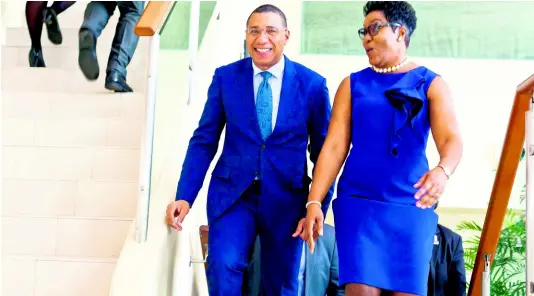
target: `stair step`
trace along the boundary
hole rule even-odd
[[[3,237],[3,255],[23,255],[46,256],[116,258],[119,256],[122,246],[131,227],[134,219],[114,219],[71,217],[3,217],[2,222],[4,230]]]
[[[27,27],[8,27],[6,30],[6,45],[15,46],[24,46],[29,48],[31,44],[31,41]],[[63,42],[60,46],[68,48],[78,48],[78,36],[79,28],[62,28]],[[115,26],[110,26],[103,30],[101,35],[98,39],[98,43],[103,43],[109,47],[115,34]],[[51,43],[47,36],[46,28],[43,28],[41,39],[42,47],[45,48],[59,46]]]
[[[79,1],[63,12],[58,15],[59,23],[62,29],[71,28],[79,28],[83,21],[84,12],[89,1]],[[5,22],[8,27],[26,27],[25,11],[26,1],[7,1],[2,4],[5,11],[10,13],[5,15]],[[118,10],[117,9],[108,22],[108,26],[116,24],[119,16]],[[43,35],[46,35],[46,29],[43,29]],[[48,7],[51,4],[50,1]]]
[[[99,78],[95,81],[88,81],[83,74],[79,71],[49,68],[14,67],[15,68],[5,68],[1,70],[2,88],[3,91],[13,91],[22,90],[34,92],[40,92],[47,93],[51,92],[60,93],[98,93],[102,94],[111,92],[104,88],[105,78],[105,71],[100,73]],[[134,92],[144,93],[146,82],[146,73],[135,75],[128,75],[127,80],[129,85],[133,88]]]
[[[145,97],[144,93],[137,92],[131,93],[58,93],[50,92],[48,93],[19,90],[14,90],[8,91],[6,90],[2,92],[2,112],[3,120],[10,119],[25,119],[29,120],[52,119],[88,119],[92,118],[105,119],[120,119],[125,120],[140,121],[144,113],[145,103]]]
[[[70,257],[46,256],[19,256],[5,255],[2,259],[2,268],[3,270],[2,277],[4,285],[2,291],[2,295],[7,296],[31,296],[35,295],[46,296],[83,296],[108,295],[112,276],[114,270],[116,265],[116,259],[104,258]]]
[[[92,263],[106,263],[115,264],[119,258],[99,257],[94,257],[72,256],[64,256],[42,255],[4,255],[4,258],[7,258],[17,260],[47,261],[68,262]]]
[[[2,213],[3,217],[20,218],[36,218],[49,219],[53,218],[107,221],[131,221],[135,215],[138,196],[138,186],[136,182],[101,182],[88,180],[84,181],[79,181],[16,179],[3,179],[3,196]]]
[[[78,65],[78,47],[67,47],[62,45],[58,46],[43,47],[43,55],[47,68],[55,68],[81,72]],[[2,68],[25,67],[29,67],[29,46],[23,45],[7,45],[2,47]],[[129,72],[134,72],[141,71],[143,74],[147,61],[147,46],[144,46],[149,40],[144,40],[139,42],[136,52],[127,68]],[[99,42],[97,45],[97,56],[101,71],[104,74],[110,53],[110,48],[109,44]]]

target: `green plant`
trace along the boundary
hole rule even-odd
[[[525,272],[526,231],[525,218],[524,214],[509,210],[506,215],[505,221],[502,229],[491,269],[491,291],[492,295],[508,295],[513,296],[525,295],[525,281],[524,276]],[[469,231],[477,233],[470,239],[465,241],[464,256],[467,271],[472,272],[476,258],[478,248],[480,241],[480,234],[483,228],[475,222],[471,221],[463,221],[457,228],[461,231]]]
[[[496,251],[494,256],[490,274],[491,282],[491,294],[501,296],[522,296],[526,295],[525,267],[526,261],[526,220],[525,213],[511,210],[507,210]],[[466,268],[469,274],[473,271],[481,235],[482,227],[473,221],[462,221],[457,228],[460,231],[467,231],[473,234],[472,238],[464,241],[464,257]],[[526,185],[524,185],[520,194],[521,204],[525,198]],[[524,148],[520,159],[523,160],[525,155]]]

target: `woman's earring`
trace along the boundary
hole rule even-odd
[[[399,42],[402,41],[402,37],[398,37],[397,39]]]

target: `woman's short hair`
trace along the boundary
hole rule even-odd
[[[406,35],[405,42],[407,47],[409,46],[410,38],[416,28],[417,19],[415,10],[408,2],[404,1],[368,1],[363,9],[364,15],[365,16],[374,11],[382,11],[384,15],[388,22],[393,23],[398,23],[406,28]]]

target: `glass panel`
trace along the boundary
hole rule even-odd
[[[183,50],[187,50],[189,45],[189,30],[190,20],[191,2],[187,1],[181,1],[176,3],[174,9],[170,15],[167,22],[164,33],[162,34],[161,41],[161,49]],[[200,1],[199,42],[199,47],[215,7],[216,1]]]

